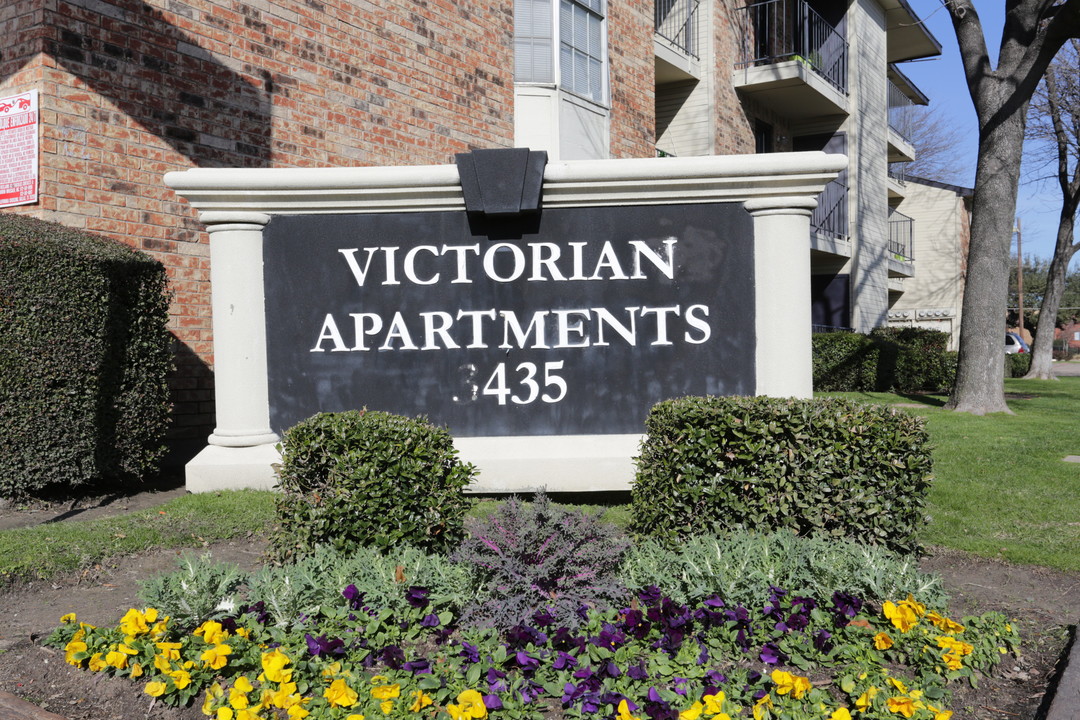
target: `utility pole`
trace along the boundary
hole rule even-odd
[[[1021,222],[1020,217],[1016,217],[1014,231],[1016,235],[1017,243],[1018,267],[1017,283],[1018,291],[1018,307],[1019,313],[1018,328],[1021,339],[1023,339],[1024,323],[1023,275],[1022,239]]]

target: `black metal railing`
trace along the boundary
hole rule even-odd
[[[814,234],[840,239],[845,239],[849,238],[848,221],[848,187],[842,179],[838,178],[829,182],[817,198],[818,204],[811,217],[811,229]]]
[[[910,144],[912,138],[914,126],[914,114],[917,110],[915,103],[894,84],[890,81],[888,85],[888,126]]]
[[[700,0],[655,0],[655,32],[691,57],[697,58],[695,38],[696,32],[696,13],[699,6]]]
[[[913,261],[913,219],[897,211],[892,211],[888,217],[889,247],[890,252],[895,259],[906,261]]]
[[[834,333],[841,332],[849,333],[854,332],[853,328],[849,327],[813,324],[812,327],[812,334]]]
[[[906,185],[907,162],[888,163],[888,176],[901,185]]]
[[[764,65],[793,59],[805,64],[843,93],[847,93],[848,44],[845,38],[803,0],[767,0],[750,4],[741,10],[745,12],[744,41],[742,56],[736,67],[740,68]]]

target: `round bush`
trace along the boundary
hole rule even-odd
[[[376,547],[383,551],[404,543],[443,553],[461,541],[468,502],[462,491],[475,475],[475,468],[458,460],[449,432],[421,418],[414,419],[373,410],[318,414],[285,431],[281,447],[283,460],[278,470],[281,494],[277,504],[279,527],[271,536],[271,553],[279,560],[301,558],[323,543],[345,552],[356,546]]]

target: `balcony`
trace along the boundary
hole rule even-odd
[[[767,0],[753,3],[741,9],[740,34],[744,38],[743,45],[733,78],[736,89],[783,116],[806,120],[848,114],[847,82],[848,68],[848,43],[840,33],[803,0]]]
[[[906,180],[907,162],[888,163],[887,182],[888,199],[890,206],[897,204],[907,196],[906,189],[907,182]]]
[[[893,163],[913,162],[915,158],[915,149],[912,141],[914,133],[915,123],[916,103],[896,84],[890,80],[888,86],[888,162]]]
[[[818,252],[843,257],[851,257],[851,248],[848,221],[848,187],[843,176],[828,183],[817,199],[818,203],[811,217],[811,249]]]
[[[889,247],[889,278],[896,278],[912,277],[914,273],[913,266],[913,230],[914,222],[912,218],[894,210],[888,215]]]
[[[701,0],[655,0],[654,13],[655,28],[654,45],[656,72],[656,84],[661,85],[701,78],[697,50],[698,40],[697,14]]]

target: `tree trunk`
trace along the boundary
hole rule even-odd
[[[1067,270],[1074,252],[1072,242],[1076,207],[1066,202],[1059,218],[1056,248],[1049,268],[1046,289],[1040,309],[1038,325],[1032,347],[1032,364],[1024,379],[1036,379],[1057,380],[1052,370],[1053,339],[1057,316],[1064,290]]]
[[[962,316],[957,377],[948,405],[948,409],[980,415],[997,412],[1011,413],[1004,399],[1004,347],[1011,241],[1016,203],[1027,103],[1010,103],[1006,97],[1005,102],[998,102],[996,112],[988,112],[994,119],[994,123],[981,123],[977,171],[973,197],[971,233]]]

